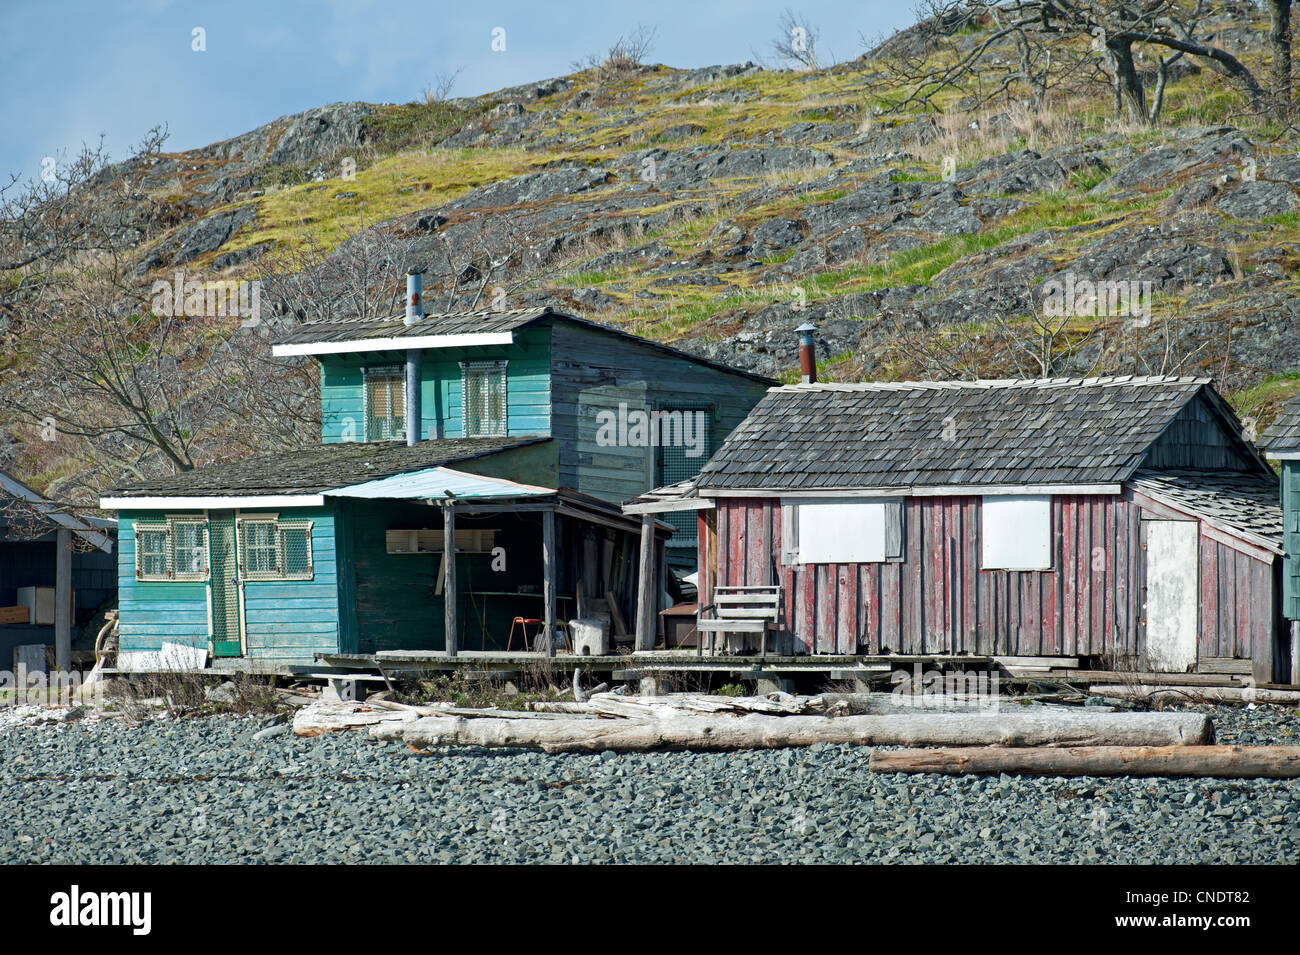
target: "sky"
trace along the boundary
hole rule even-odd
[[[863,37],[876,40],[915,21],[910,0],[615,0],[492,2],[488,0],[345,0],[221,0],[209,3],[157,0],[0,0],[0,175],[39,176],[43,159],[73,154],[102,135],[113,160],[124,159],[152,126],[168,125],[167,151],[194,148],[237,135],[284,115],[339,101],[409,103],[440,76],[460,70],[452,96],[474,95],[572,72],[573,64],[642,26],[656,31],[648,60],[682,68],[769,59],[783,11],[791,7],[820,32],[819,49],[841,61],[864,53]]]

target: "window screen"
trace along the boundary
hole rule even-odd
[[[192,580],[205,580],[208,575],[208,554],[206,520],[197,519],[175,519],[170,521],[174,574],[177,579]]]
[[[279,527],[283,577],[290,579],[310,579],[312,575],[311,526],[310,522],[279,522]]]
[[[364,368],[365,432],[365,441],[396,440],[405,439],[405,382],[403,365]]]
[[[1038,570],[1051,568],[1051,498],[1047,496],[1016,496],[987,496],[982,498],[981,511],[981,568],[986,569]]]
[[[461,362],[462,376],[462,425],[464,437],[504,436],[507,432],[507,414],[506,361],[494,362]]]
[[[704,407],[676,408],[661,409],[656,422],[658,444],[656,486],[666,486],[695,477],[712,455],[711,432],[712,410]],[[658,514],[659,519],[674,526],[675,530],[669,541],[669,547],[696,546],[698,539],[698,512],[692,510]]]
[[[142,580],[172,580],[171,530],[167,523],[136,523],[135,528],[136,560],[136,578]]]
[[[276,528],[275,521],[240,521],[241,540],[241,553],[240,562],[244,578],[249,579],[262,579],[280,577]]]

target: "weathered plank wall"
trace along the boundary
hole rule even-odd
[[[1144,460],[1144,466],[1155,468],[1191,468],[1238,471],[1251,470],[1252,461],[1244,454],[1240,439],[1227,429],[1203,395],[1186,405],[1149,449]]]
[[[1053,500],[1053,567],[1047,571],[980,571],[980,498],[907,498],[905,505],[905,548],[902,562],[786,566],[782,564],[780,502],[772,499],[718,499],[717,514],[716,582],[722,586],[780,583],[783,590],[783,626],[810,653],[954,653],[1025,655],[1096,655],[1114,649],[1133,651],[1144,646],[1145,554],[1141,546],[1141,507],[1115,496],[1057,496]],[[1208,655],[1249,658],[1271,639],[1269,565],[1203,538],[1202,594],[1213,597],[1213,610],[1203,596],[1202,646]]]
[[[552,388],[554,396],[552,434],[561,440],[560,484],[612,502],[622,502],[653,487],[657,482],[654,448],[599,445],[597,414],[603,410],[617,411],[621,402],[631,410],[651,411],[662,408],[691,406],[712,407],[711,444],[715,449],[749,412],[766,391],[766,385],[745,376],[702,365],[638,342],[559,322],[552,329]],[[702,466],[711,452],[705,447],[698,463]]]
[[[338,652],[338,591],[333,508],[327,507],[280,511],[281,516],[312,520],[313,579],[309,580],[251,581],[243,582],[243,617],[246,659],[267,666],[312,663],[317,652]],[[164,519],[164,512],[123,512],[119,514],[118,578],[121,650],[127,652],[159,650],[164,641],[205,648],[210,645],[207,581],[138,581],[135,577],[135,522]],[[251,516],[258,512],[246,511],[241,516]],[[166,514],[185,513],[169,510]]]

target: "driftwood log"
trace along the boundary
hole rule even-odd
[[[1095,684],[1089,687],[1091,695],[1145,701],[1178,702],[1192,702],[1201,700],[1213,702],[1247,703],[1300,704],[1300,691],[1244,687],[1150,685]]]
[[[1046,776],[1134,776],[1248,778],[1300,778],[1300,746],[1142,746],[1094,746],[1074,748],[1039,748],[983,747],[955,749],[874,750],[870,758],[870,769],[882,773],[993,774],[1028,774]]]
[[[426,717],[411,722],[373,726],[369,733],[377,738],[404,741],[415,749],[454,746],[539,748],[549,753],[617,751],[753,749],[804,746],[819,743],[862,745],[943,746],[1057,746],[1122,745],[1191,746],[1213,742],[1213,725],[1205,714],[1141,713],[1038,712],[1008,714],[960,713],[841,717],[752,715],[707,717],[688,715],[662,719],[557,720]]]

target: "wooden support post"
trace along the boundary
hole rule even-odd
[[[445,610],[445,649],[448,656],[456,656],[458,648],[457,594],[455,531],[455,504],[451,501],[447,501],[442,504],[444,531],[445,580],[443,594]]]
[[[62,527],[56,531],[56,577],[54,622],[55,626],[55,647],[56,669],[62,673],[67,673],[71,668],[72,591],[71,582],[72,546],[71,531]]]
[[[555,533],[556,515],[554,510],[547,510],[542,513],[543,529],[543,609],[544,627],[548,656],[554,656],[556,651],[556,576]]]
[[[635,650],[652,650],[654,645],[654,617],[656,600],[654,592],[657,578],[653,564],[655,538],[654,519],[652,514],[642,515],[640,549],[640,560],[637,593],[637,607]]]

